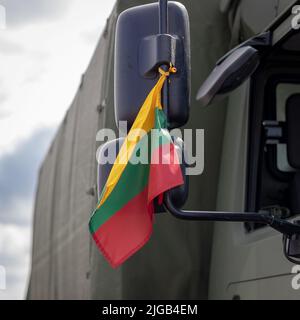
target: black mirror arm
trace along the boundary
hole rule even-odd
[[[168,34],[169,30],[168,25],[168,0],[159,0],[159,30],[160,34]],[[169,112],[169,90],[168,81],[167,81],[164,86],[162,90],[162,101],[167,118],[168,118]],[[167,71],[167,67],[163,67],[163,70]]]
[[[187,211],[176,207],[172,202],[169,191],[164,194],[164,205],[165,209],[175,217],[179,219],[186,220],[200,221],[239,222],[251,222],[260,223],[268,225],[279,232],[291,238],[294,235],[300,235],[300,225],[281,219],[271,214],[257,213],[226,212],[208,211]]]

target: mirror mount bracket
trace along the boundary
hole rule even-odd
[[[272,46],[272,34],[270,31],[266,31],[251,38],[247,40],[239,45],[235,47],[227,53],[221,58],[220,58],[216,64],[217,65],[221,64],[221,63],[235,51],[240,48],[246,47],[249,46],[257,50],[260,52],[265,51],[263,50]]]
[[[158,74],[158,68],[163,65],[169,66],[170,62],[174,65],[181,65],[181,63],[177,61],[180,56],[180,50],[182,45],[181,41],[178,37],[168,34],[159,34],[155,35],[149,36],[141,40],[139,51],[139,71],[142,77],[149,78],[155,78]]]
[[[251,38],[242,43],[242,46],[251,46],[257,49],[261,48],[262,47],[270,47],[272,44],[272,35],[271,31],[266,31]]]
[[[169,192],[166,192],[164,196],[164,206],[167,212],[171,213],[175,217],[182,220],[201,221],[208,221],[231,222],[251,222],[264,224],[269,226],[279,232],[283,234],[285,237],[290,238],[300,235],[300,223],[296,222],[290,222],[279,218],[272,214],[261,213],[239,212],[228,212],[206,211],[187,211],[176,207],[173,203]]]

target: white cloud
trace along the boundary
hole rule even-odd
[[[49,144],[53,137],[54,133],[53,128],[41,128],[34,133],[29,139],[24,139],[16,145],[13,151],[4,155],[0,156],[0,220],[1,218],[1,211],[7,211],[7,207],[15,203],[19,200],[26,199],[33,194],[35,186],[35,182],[40,164],[46,153]]]
[[[6,178],[10,167],[6,165],[5,174],[1,170],[4,164],[1,160],[6,157],[13,163],[18,163],[17,157],[23,143],[30,140],[34,133],[42,128],[57,127],[63,118],[66,111],[72,101],[80,81],[81,75],[86,69],[115,0],[109,0],[105,1],[93,0],[84,1],[80,0],[7,0],[7,9],[8,21],[6,30],[0,30],[0,59],[1,63],[0,86],[0,181]],[[7,270],[7,290],[0,292],[0,299],[24,298],[30,260],[31,225],[33,202],[33,190],[36,174],[28,177],[31,190],[28,194],[4,184],[5,198],[1,198],[0,213],[0,265],[4,265]],[[49,142],[45,141],[36,148],[40,150],[48,146]],[[27,158],[27,165],[36,159],[33,151],[31,157]],[[13,183],[19,178],[15,176],[10,179]],[[37,174],[37,166],[35,161],[35,169]],[[11,169],[18,170],[18,166]]]
[[[1,31],[0,48],[5,46],[6,50],[0,50],[1,67],[0,84],[0,93],[5,92],[6,100],[0,107],[1,114],[6,109],[5,119],[0,118],[0,150],[9,151],[17,141],[29,136],[31,132],[42,126],[49,126],[58,125],[72,101],[80,81],[81,75],[85,70],[92,55],[105,23],[114,3],[114,0],[106,1],[91,0],[87,1],[72,0],[72,4],[62,19],[51,23],[49,22],[27,24],[23,27],[17,29],[8,27],[5,31]]]
[[[63,16],[69,8],[72,2],[73,1],[67,0],[25,0],[0,0],[0,4],[4,5],[6,9],[6,15],[7,23],[8,27],[18,27],[38,21],[41,22],[59,18]]]
[[[21,198],[13,197],[12,201],[7,204],[5,203],[0,205],[0,221],[3,225],[6,224],[12,224],[18,226],[28,226],[32,223],[33,205],[34,197],[34,193],[25,198]],[[0,260],[1,258],[1,251],[0,253]]]
[[[27,279],[29,271],[30,257],[31,235],[33,212],[34,192],[38,170],[41,161],[45,154],[47,146],[53,135],[53,129],[40,129],[27,140],[22,141],[13,152],[0,156],[0,266],[5,267],[7,288],[4,290],[0,290],[0,299],[21,299],[25,297]]]
[[[23,299],[25,295],[26,284],[26,280],[28,276],[30,257],[30,242],[31,226],[0,225],[0,265],[4,267],[6,271],[6,290],[0,290],[0,300],[5,299]]]

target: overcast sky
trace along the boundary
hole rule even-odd
[[[0,163],[0,265],[6,268],[7,290],[0,290],[0,299],[21,299],[25,297],[30,262],[32,214],[34,202],[34,195],[38,169],[61,120],[72,101],[80,81],[81,75],[86,69],[115,1],[111,0],[0,0],[0,4],[6,8],[6,29],[2,30],[0,25]]]

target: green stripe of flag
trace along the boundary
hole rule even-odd
[[[136,164],[133,164],[129,161],[121,177],[116,186],[106,201],[102,204],[100,208],[96,209],[90,221],[90,231],[93,233],[97,231],[108,219],[124,207],[125,205],[139,194],[144,191],[148,183],[150,168],[149,163],[145,164],[140,163]],[[163,144],[170,143],[170,134],[164,134],[158,136],[161,138],[154,137],[151,142],[151,147],[152,153]],[[156,109],[155,120],[155,128],[160,129],[166,127],[166,118],[162,110]],[[150,133],[149,133],[143,137],[136,146],[132,156],[133,157],[137,154],[138,150],[143,150],[148,140]]]
[[[103,224],[115,213],[121,209],[127,203],[145,189],[148,183],[149,171],[149,164],[133,164],[129,161],[127,165],[116,186],[108,198],[101,206],[99,209],[96,209],[90,221],[90,229],[92,233],[96,232],[99,227]],[[133,154],[135,154],[137,149],[141,148],[141,144],[146,143],[147,136],[144,136],[141,140],[137,145]]]

